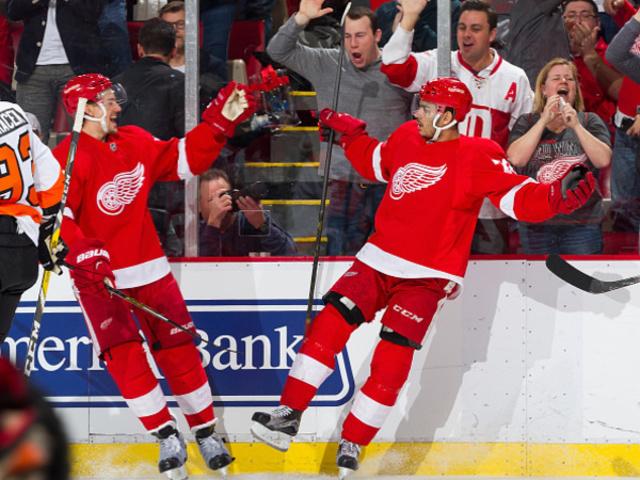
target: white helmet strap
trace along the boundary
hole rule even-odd
[[[107,121],[107,114],[106,109],[101,102],[96,102],[102,112],[102,117],[98,118],[91,116],[85,112],[84,119],[95,122],[99,122],[102,129],[105,134],[108,134]]]
[[[437,126],[437,124],[442,114],[438,112],[434,117],[432,125],[435,130],[435,134],[433,136],[429,141],[432,142],[436,142],[438,139],[442,131],[450,128],[457,124],[457,120],[453,119],[450,123],[441,127]]]

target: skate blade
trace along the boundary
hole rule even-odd
[[[286,434],[268,429],[260,423],[253,421],[250,429],[251,433],[259,440],[268,445],[280,451],[285,452],[288,450],[292,437]]]
[[[218,469],[215,471],[223,478],[227,478],[228,469],[229,468],[225,466]]]
[[[339,467],[339,471],[338,476],[339,480],[344,480],[346,477],[354,472],[354,470],[347,468],[343,467]]]
[[[184,480],[188,479],[188,476],[186,470],[184,466],[183,466],[163,472],[170,480]]]

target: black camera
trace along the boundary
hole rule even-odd
[[[231,189],[224,192],[223,194],[231,196],[232,202],[232,209],[234,212],[239,211],[239,207],[237,203],[238,198],[242,196],[247,196],[252,198],[257,201],[260,201],[266,194],[269,188],[262,182],[256,182],[241,189]]]

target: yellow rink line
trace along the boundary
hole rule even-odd
[[[640,444],[536,444],[512,443],[373,443],[362,451],[359,477],[366,478],[377,475],[413,475],[541,476],[554,477],[581,476],[617,476],[624,477],[640,475]],[[229,469],[229,473],[253,474],[268,473],[335,474],[336,443],[293,443],[288,453],[281,453],[261,444],[249,443],[232,443],[230,449],[236,460]],[[72,463],[74,476],[101,477],[108,471],[110,478],[140,478],[157,474],[156,465],[158,453],[158,444],[76,444],[72,445]],[[211,475],[199,455],[195,443],[188,446],[189,459],[187,466],[190,475]]]

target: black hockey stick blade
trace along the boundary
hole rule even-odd
[[[573,286],[589,293],[598,294],[615,290],[640,283],[640,276],[636,276],[618,280],[608,281],[600,280],[584,273],[573,266],[556,254],[547,256],[546,265],[549,270],[561,279]]]

